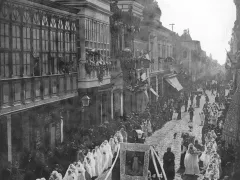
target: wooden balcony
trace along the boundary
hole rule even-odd
[[[72,73],[70,74],[61,74],[40,76],[30,77],[26,77],[7,79],[2,79],[0,89],[1,93],[0,100],[0,116],[5,114],[27,109],[45,104],[50,103],[77,96],[77,73]]]
[[[110,83],[111,77],[110,68],[106,68],[100,69],[100,67],[96,67],[96,66],[91,68],[91,70],[87,70],[86,67],[86,62],[82,62],[84,63],[80,63],[79,68],[78,86],[78,88],[85,89],[90,88],[97,87],[108,84]]]

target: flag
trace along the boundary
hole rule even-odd
[[[144,81],[148,78],[147,77],[146,73],[143,73],[141,76],[141,80]]]
[[[228,57],[225,64],[225,68],[227,69],[231,68],[232,60],[228,52],[227,51],[226,49],[227,57]]]
[[[231,64],[233,63],[233,62],[227,50],[226,49],[227,56]]]

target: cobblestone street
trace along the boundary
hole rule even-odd
[[[189,130],[188,123],[189,119],[189,115],[187,112],[183,112],[185,108],[182,108],[182,120],[173,120],[166,123],[161,129],[157,131],[151,136],[147,138],[146,142],[147,144],[156,146],[156,148],[159,154],[161,161],[162,161],[163,156],[166,151],[168,147],[171,147],[172,151],[175,155],[175,168],[176,172],[178,171],[180,165],[181,147],[181,140],[182,142],[181,134],[184,132],[188,132]],[[205,102],[205,98],[206,97],[202,96],[201,101],[200,108],[195,108],[193,123],[193,130],[192,135],[194,135],[198,140],[200,144],[202,135],[201,134],[202,128],[200,120],[199,112],[201,111],[203,106]],[[214,102],[214,97],[213,95],[212,97],[210,92],[206,92],[209,96],[210,102]],[[182,174],[176,173],[175,180],[182,180],[181,175]],[[176,139],[174,139],[174,134],[177,133]]]

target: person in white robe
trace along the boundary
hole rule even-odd
[[[64,177],[63,180],[77,180],[78,174],[77,170],[75,166],[76,165],[70,164],[67,171],[66,172]]]
[[[198,156],[201,152],[196,149],[192,143],[190,144],[189,144],[188,148],[184,161],[185,170],[185,174],[190,175],[199,175],[200,173],[199,166],[198,162],[199,162]]]
[[[51,174],[49,179],[52,180],[62,180],[62,176],[61,173],[56,172],[58,171],[53,171]],[[38,179],[41,180],[46,179],[44,178],[40,178],[42,179]]]
[[[78,161],[76,165],[76,169],[78,170],[78,180],[85,180],[85,173],[86,171],[83,164],[79,161]]]
[[[89,174],[92,179],[92,169],[89,163],[88,157],[86,156],[83,163],[84,165],[84,167]]]
[[[121,142],[119,143],[123,142],[123,137],[120,131],[117,131],[115,135],[117,138],[118,142]]]
[[[109,144],[111,148],[112,153],[114,156],[115,150],[115,143],[113,138],[110,138],[109,140]]]
[[[107,153],[109,157],[108,163],[108,167],[109,169],[112,165],[113,153],[112,155],[111,147],[107,140],[105,140],[104,143],[106,147]]]
[[[88,152],[87,156],[89,159],[89,164],[91,168],[92,173],[92,177],[96,177],[96,171],[95,167],[96,163],[94,157],[93,158],[93,153],[92,152]]]
[[[127,142],[127,136],[128,138],[127,132],[123,129],[125,128],[121,128],[120,131],[123,138],[123,142]]]
[[[106,169],[108,169],[108,165],[109,157],[107,149],[105,145],[104,144],[103,142],[100,147],[100,150],[102,154],[102,167],[104,172]]]
[[[101,154],[100,149],[98,146],[95,148],[96,152],[95,151],[96,156],[95,154],[96,160],[96,166],[97,170],[95,171],[99,172],[97,174],[99,177],[101,175],[103,171],[102,164],[102,152]]]

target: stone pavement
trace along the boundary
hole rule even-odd
[[[189,120],[189,114],[185,112],[183,113],[182,114],[182,120],[173,120],[166,123],[161,129],[157,131],[151,136],[146,139],[147,144],[156,146],[156,150],[158,151],[160,158],[161,162],[163,157],[163,156],[166,151],[168,147],[171,147],[172,151],[175,155],[175,168],[176,172],[178,171],[180,165],[181,149],[181,140],[182,142],[181,134],[184,132],[189,132],[188,122]],[[205,98],[206,97],[202,96],[200,106],[200,108],[195,108],[194,116],[193,121],[193,130],[191,134],[195,136],[197,140],[201,143],[202,131],[202,126],[200,126],[201,122],[199,114],[200,113],[205,102]],[[213,95],[212,97],[210,92],[206,92],[209,96],[210,102],[214,102],[214,97]],[[176,173],[175,180],[182,180],[181,175],[182,174]],[[176,139],[174,139],[174,134],[177,133]],[[183,107],[182,111],[182,113],[184,109]],[[195,105],[195,100],[194,103]]]

